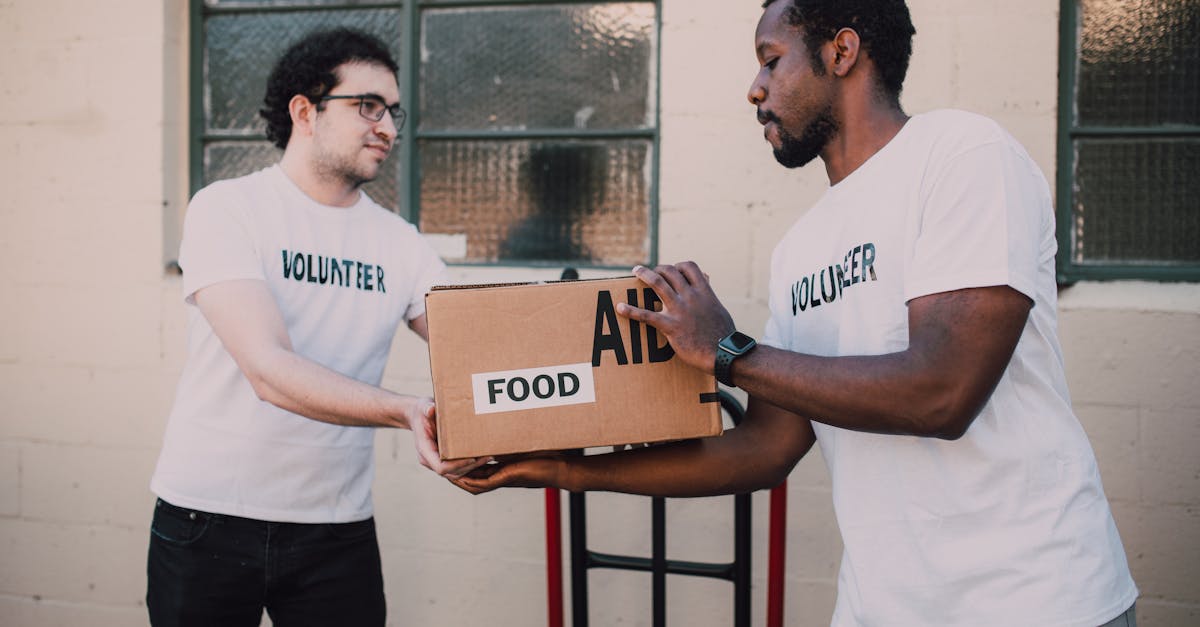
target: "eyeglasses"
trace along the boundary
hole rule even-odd
[[[375,122],[381,121],[385,113],[390,114],[397,130],[403,127],[407,115],[405,110],[398,103],[388,106],[381,97],[373,94],[358,94],[354,95],[328,95],[320,98],[319,102],[342,99],[359,101],[359,113],[362,117]]]

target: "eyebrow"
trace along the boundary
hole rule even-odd
[[[383,96],[377,93],[371,92],[366,92],[358,95],[362,97],[367,98],[371,98],[376,99],[382,102],[386,105],[387,101]]]
[[[386,99],[382,95],[375,92],[361,92],[363,93],[344,94],[344,95],[378,100],[378,101],[389,107],[402,103],[399,99],[393,104],[389,105]]]

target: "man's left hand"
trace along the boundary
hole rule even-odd
[[[663,309],[659,312],[634,307],[624,303],[617,304],[617,312],[631,319],[651,325],[665,335],[678,356],[688,365],[708,373],[713,373],[717,343],[724,337],[735,330],[734,322],[711,288],[708,278],[694,262],[688,261],[675,265],[661,265],[652,270],[641,266],[635,267],[633,271],[636,276],[651,287],[662,301]]]
[[[469,458],[452,460],[441,460],[436,438],[436,409],[431,399],[415,399],[415,406],[409,413],[409,425],[412,431],[418,460],[422,465],[442,476],[452,479],[457,479],[490,462],[492,457]]]

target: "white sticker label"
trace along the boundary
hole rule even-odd
[[[475,414],[515,411],[595,402],[595,393],[591,362],[496,372],[472,374]]]

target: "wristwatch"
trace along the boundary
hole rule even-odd
[[[734,360],[745,355],[754,349],[757,345],[756,340],[736,330],[720,340],[717,346],[714,370],[715,375],[718,381],[728,386],[733,386],[731,379],[731,366]]]

